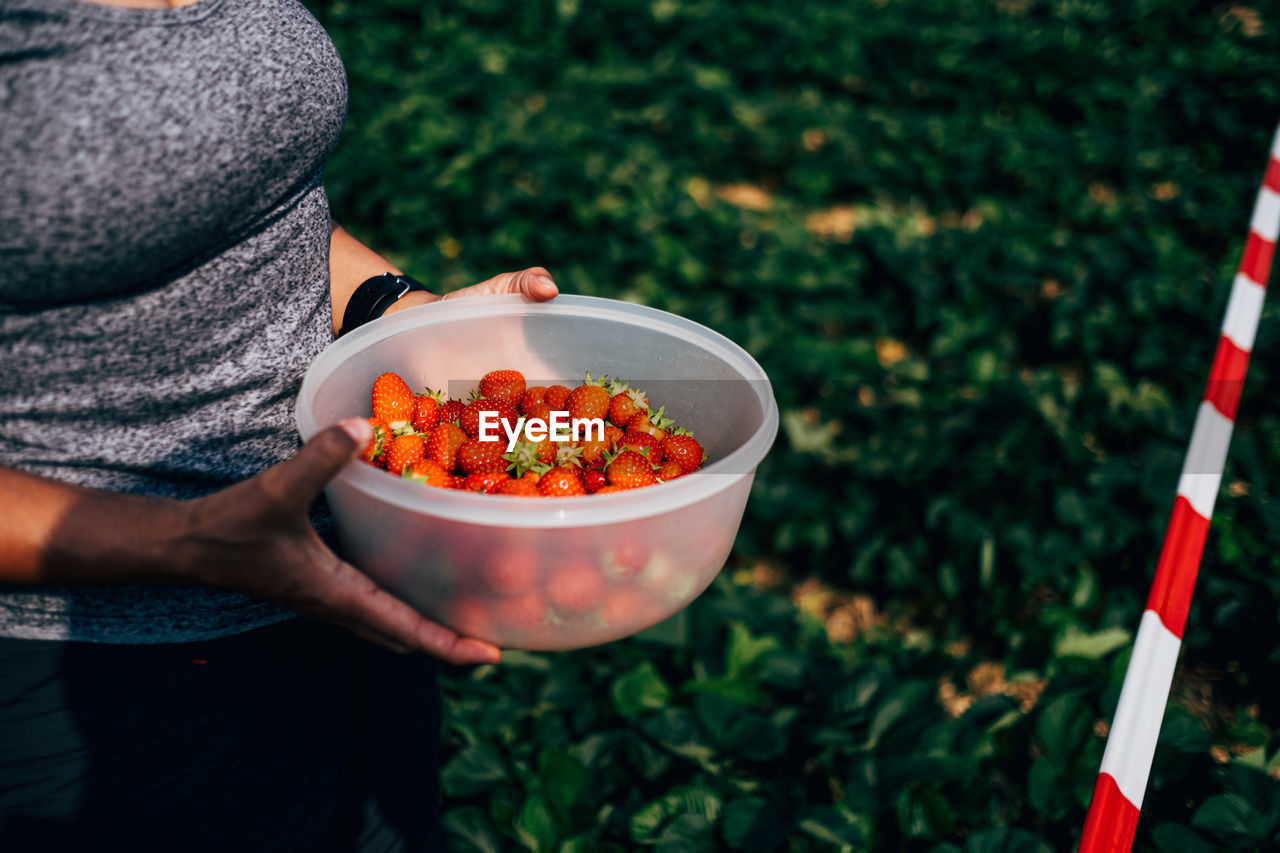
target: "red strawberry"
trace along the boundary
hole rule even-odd
[[[415,398],[410,388],[400,376],[392,372],[388,372],[379,376],[373,384],[371,398],[372,412],[374,417],[384,421],[393,431],[398,432],[408,427],[413,416],[415,407]]]
[[[457,425],[450,423],[440,423],[430,434],[425,443],[426,455],[448,472],[452,472],[457,466],[457,450],[467,440],[467,436]]]
[[[677,462],[673,460],[667,460],[660,465],[659,469],[655,473],[655,477],[661,482],[665,482],[683,475],[686,473],[685,469]]]
[[[452,423],[457,423],[460,415],[465,405],[461,400],[447,400],[440,408],[440,412],[439,419],[441,423],[449,422]]]
[[[675,424],[665,416],[664,408],[660,408],[657,412],[649,412],[641,411],[636,413],[627,423],[625,432],[642,432],[650,434],[659,441],[667,437],[669,429]]]
[[[572,561],[553,569],[546,583],[546,592],[551,605],[559,609],[570,612],[581,612],[593,609],[598,606],[603,598],[606,587],[603,576],[597,567],[585,561]]]
[[[626,389],[614,395],[611,399],[608,416],[610,421],[620,427],[624,427],[637,412],[642,410],[647,411],[649,407],[647,399],[642,391],[631,389]]]
[[[413,433],[396,436],[387,452],[386,466],[389,472],[396,475],[401,475],[405,466],[424,459],[426,455],[425,447],[421,435]]]
[[[362,453],[362,457],[368,462],[378,467],[385,467],[385,454],[391,443],[392,435],[391,431],[387,424],[380,419],[372,417],[367,419],[373,430],[373,436]]]
[[[594,494],[601,490],[607,483],[606,477],[603,471],[598,469],[593,469],[585,472],[583,476],[583,485],[588,494]]]
[[[644,457],[655,466],[661,463],[663,456],[663,446],[651,435],[641,432],[625,434],[617,444],[617,448],[635,451]]]
[[[568,467],[557,467],[545,472],[540,478],[537,484],[538,492],[545,497],[568,497],[585,495],[586,491],[575,469]]]
[[[677,462],[685,471],[690,472],[698,469],[704,461],[704,452],[702,447],[691,435],[679,434],[671,434],[661,441],[662,448],[665,458]]]
[[[489,493],[493,493],[504,483],[511,480],[505,471],[488,471],[467,474],[462,488],[468,490]]]
[[[613,628],[640,624],[649,618],[654,609],[654,603],[642,592],[634,588],[618,587],[607,592],[600,606],[598,613],[602,622]]]
[[[557,384],[546,387],[543,397],[543,401],[553,410],[560,410],[564,409],[567,399],[572,390],[566,386]]]
[[[605,472],[609,485],[618,485],[634,488],[652,485],[657,482],[654,475],[653,466],[641,455],[629,450],[621,450],[606,463]]]
[[[605,439],[611,449],[619,443],[625,434],[622,429],[612,424],[606,424],[605,431]]]
[[[415,399],[415,409],[412,418],[412,425],[414,430],[420,433],[429,433],[440,421],[441,406],[438,392],[428,391],[428,394],[417,395]]]
[[[595,494],[609,494],[628,491],[633,489],[634,487],[626,485],[614,484],[608,484],[599,489]]]
[[[458,598],[448,606],[443,622],[461,635],[480,638],[492,635],[492,622],[490,616],[490,604],[485,600],[478,597],[467,596]]]
[[[616,541],[610,547],[606,562],[607,572],[611,577],[620,578],[632,577],[639,574],[649,560],[651,553],[651,547],[648,542],[641,538],[625,537],[615,537]]]
[[[505,445],[506,429],[502,424],[507,423],[512,430],[520,419],[514,408],[505,402],[483,398],[477,398],[466,405],[459,416],[459,425],[468,436],[474,438],[479,435],[482,414],[488,412],[495,413],[485,418],[491,425],[488,432],[490,437],[503,439]]]
[[[552,408],[544,402],[536,402],[522,408],[526,418],[526,422],[536,418],[550,425]]]
[[[502,595],[516,595],[531,590],[537,580],[538,572],[538,556],[534,550],[515,546],[507,546],[494,552],[481,568],[480,573],[482,579],[491,590]]]
[[[525,391],[520,400],[519,408],[522,413],[528,416],[533,416],[529,410],[531,406],[544,404],[544,396],[547,390],[546,386],[530,386]]]
[[[509,479],[499,484],[494,493],[508,496],[529,497],[539,497],[540,493],[537,488],[536,481],[522,478],[518,479]]]
[[[541,593],[534,589],[516,596],[503,598],[493,604],[493,617],[500,627],[527,630],[541,626],[548,616],[547,605]]]
[[[520,372],[514,370],[504,369],[487,372],[481,379],[479,385],[480,394],[485,397],[505,402],[513,407],[519,404],[526,390],[526,380]]]
[[[406,466],[401,473],[402,477],[425,485],[443,488],[452,488],[453,477],[438,464],[431,459],[422,459]]]
[[[588,469],[603,467],[604,456],[611,448],[611,444],[606,440],[581,440],[578,444],[582,451],[580,455],[581,464]]]
[[[469,438],[457,449],[457,464],[463,473],[468,474],[492,472],[505,472],[508,464],[503,457],[504,445],[498,441],[484,441],[474,438]]]
[[[609,411],[610,403],[610,397],[607,390],[600,385],[584,384],[574,389],[569,395],[565,403],[565,408],[569,413],[571,419],[588,419],[605,418]]]

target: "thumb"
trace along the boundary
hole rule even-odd
[[[276,465],[259,475],[260,486],[270,499],[281,508],[305,508],[332,478],[364,449],[373,437],[372,428],[364,418],[349,418],[319,432],[289,459]]]

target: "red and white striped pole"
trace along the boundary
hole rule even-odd
[[[1271,147],[1269,164],[1255,204],[1243,256],[1231,290],[1217,351],[1192,433],[1156,573],[1134,645],[1079,846],[1079,853],[1127,853],[1131,848],[1180,647],[1192,593],[1224,468],[1235,416],[1259,319],[1280,225],[1280,129]]]

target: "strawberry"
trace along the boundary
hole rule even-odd
[[[641,432],[625,434],[617,444],[618,449],[625,449],[634,451],[645,457],[652,464],[656,466],[661,463],[663,455],[663,446],[651,435]]]
[[[505,482],[511,480],[504,470],[472,473],[465,476],[462,489],[487,493],[492,493]]]
[[[598,469],[594,469],[585,472],[583,476],[583,485],[588,494],[592,494],[596,493],[605,486],[607,482],[606,477],[603,471]]]
[[[443,423],[448,422],[456,424],[465,405],[462,401],[454,399],[445,401],[440,408],[439,422]]]
[[[659,469],[655,473],[655,477],[661,482],[665,482],[683,475],[686,473],[685,469],[677,462],[673,460],[667,460],[660,465]]]
[[[494,603],[493,614],[495,621],[502,627],[520,630],[529,630],[540,626],[546,621],[548,614],[547,604],[541,593],[536,590],[531,590],[516,596],[506,597]]]
[[[573,444],[568,442],[558,443],[552,442],[554,449],[552,463],[558,467],[565,467],[570,466],[578,468],[582,467],[582,459],[583,449],[581,445]]]
[[[428,459],[423,459],[406,465],[401,473],[402,477],[425,485],[443,488],[452,488],[452,476],[435,461]]]
[[[568,497],[585,495],[586,491],[575,469],[568,467],[551,468],[541,476],[537,484],[537,488],[540,494],[545,497]]]
[[[526,422],[536,418],[550,425],[552,408],[544,402],[535,402],[523,408],[523,411],[526,416]]]
[[[426,455],[425,447],[421,435],[414,433],[409,433],[396,436],[387,452],[386,465],[389,472],[396,475],[401,475],[405,466],[424,459]]]
[[[598,610],[599,619],[608,626],[614,628],[639,624],[648,618],[654,607],[650,599],[640,590],[626,587],[616,587],[607,592]]]
[[[533,416],[529,410],[531,406],[544,404],[544,396],[547,390],[546,386],[529,386],[520,398],[519,411],[527,416]]]
[[[633,489],[634,487],[628,485],[612,484],[608,484],[598,489],[595,494],[609,494],[628,491]]]
[[[480,577],[492,591],[501,595],[517,595],[532,589],[537,580],[538,572],[538,557],[535,551],[513,545],[501,548],[494,552],[480,569]]]
[[[492,625],[489,602],[479,597],[466,596],[457,598],[448,606],[443,622],[461,635],[475,637],[492,636]]]
[[[487,419],[491,424],[489,432],[490,437],[505,438],[507,429],[501,424],[506,423],[514,430],[520,417],[512,406],[502,401],[483,398],[476,398],[466,405],[459,416],[459,425],[468,436],[474,438],[479,436],[481,415],[486,412],[493,412],[497,417],[491,416]]]
[[[612,578],[625,578],[637,576],[650,559],[651,547],[647,540],[637,537],[615,537],[605,561],[606,573]]]
[[[676,462],[687,472],[697,470],[702,464],[705,458],[703,449],[691,434],[673,434],[662,440],[661,444],[664,457]]]
[[[501,483],[494,489],[494,493],[508,496],[529,497],[539,497],[540,495],[535,481],[522,478],[516,479],[509,479]]]
[[[555,568],[546,581],[546,593],[551,605],[563,611],[580,612],[591,610],[598,606],[603,598],[606,588],[605,580],[597,567],[586,561],[572,561]]]
[[[599,385],[585,384],[574,389],[569,395],[565,403],[565,407],[569,413],[571,419],[603,419],[609,413],[610,399],[607,389]]]
[[[411,420],[414,431],[421,433],[428,433],[440,422],[441,406],[441,396],[439,392],[434,392],[429,390],[426,394],[416,396],[414,413]]]
[[[647,399],[643,392],[629,388],[616,393],[611,400],[608,415],[610,421],[620,427],[624,427],[631,418],[639,411],[647,411],[649,407]]]
[[[469,438],[458,447],[456,455],[458,468],[465,474],[496,472],[505,472],[508,464],[503,457],[504,445],[498,441],[484,441],[474,438]]]
[[[629,433],[634,432],[642,432],[650,434],[659,441],[667,437],[669,430],[675,423],[665,416],[665,407],[653,412],[639,411],[627,423],[625,431]]]
[[[621,450],[607,461],[605,469],[608,484],[626,486],[632,488],[654,485],[657,481],[654,475],[653,467],[643,456],[630,450]]]
[[[555,452],[555,443],[548,439],[537,443],[526,440],[518,441],[512,451],[501,454],[501,458],[508,464],[507,468],[516,477],[523,477],[526,473],[535,472],[540,473],[550,468]]]
[[[385,422],[393,432],[399,433],[408,427],[413,416],[415,407],[415,397],[408,385],[397,373],[387,372],[379,376],[372,385],[371,403],[373,416]]]
[[[504,402],[513,407],[519,404],[526,390],[526,380],[520,372],[514,370],[504,369],[487,372],[481,379],[479,385],[480,394],[485,397]]]
[[[590,469],[603,467],[604,454],[611,449],[611,444],[605,440],[580,440],[578,444],[582,451],[579,457],[583,466]]]
[[[545,389],[543,400],[552,410],[561,410],[565,408],[565,404],[572,390],[566,386],[557,384],[553,384]]]
[[[362,459],[377,467],[385,467],[385,452],[389,448],[392,437],[391,430],[385,422],[378,418],[371,417],[367,419],[373,430],[373,436],[362,453]]]
[[[624,430],[612,424],[607,423],[605,427],[605,439],[611,449],[619,443],[624,435]]]
[[[445,470],[451,473],[457,466],[457,450],[468,438],[456,424],[446,422],[438,425],[430,434],[425,443],[426,456],[438,464]]]

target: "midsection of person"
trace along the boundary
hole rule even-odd
[[[337,142],[345,118],[346,88],[341,61],[320,26],[296,0],[204,0],[179,8],[146,9],[71,0],[3,0],[0,11],[0,222],[0,466],[109,490],[184,498],[207,494],[285,459],[299,446],[291,414],[304,368],[332,338],[328,262],[330,219],[319,171]],[[183,641],[230,633],[287,617],[287,610],[239,595],[211,589],[140,588],[0,590],[0,635],[127,642]]]

